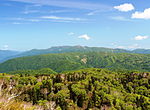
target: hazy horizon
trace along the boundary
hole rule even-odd
[[[49,49],[55,47],[67,47],[65,46],[72,47],[80,46],[83,47],[89,47],[93,48],[91,47],[102,48],[115,49],[120,49],[124,50],[131,51],[138,49],[142,49],[149,50],[150,48],[139,48],[129,49],[119,48],[115,47],[117,48],[106,47],[94,46],[77,45],[61,45],[57,46],[58,45],[54,46],[53,46],[45,48],[33,48],[24,50],[10,49],[0,49],[0,51],[13,51],[24,52],[32,50],[36,49],[34,50],[44,50]]]

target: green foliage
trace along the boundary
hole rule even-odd
[[[24,75],[28,76],[28,75],[32,74],[33,75],[43,75],[50,74],[54,74],[58,73],[49,68],[41,68],[43,69],[35,70],[20,70],[9,72],[9,74],[18,74],[23,76]]]
[[[53,109],[72,110],[70,109],[76,110],[81,109],[85,110],[87,109],[91,110],[100,109],[121,110],[150,110],[150,73],[146,72],[126,72],[122,73],[114,72],[103,69],[90,68],[88,69],[84,69],[76,71],[68,72],[61,74],[48,74],[30,75],[32,74],[24,75],[7,75],[6,73],[2,80],[6,82],[1,86],[5,91],[9,90],[9,84],[13,84],[13,89],[8,94],[20,94],[14,99],[22,101],[30,102],[34,105],[38,105],[42,107],[46,110],[51,106],[49,105],[54,105]],[[45,69],[43,69],[43,72],[45,72]]]
[[[150,55],[148,54],[139,54],[119,53],[106,53],[94,52],[90,52],[86,53],[82,52],[80,53],[70,53],[54,54],[40,55],[27,57],[23,57],[9,60],[1,64],[0,65],[0,72],[9,72],[12,74],[21,74],[19,73],[28,74],[44,74],[55,73],[54,71],[58,72],[62,72],[75,70],[92,67],[97,68],[107,68],[114,71],[121,72],[134,70],[139,71],[150,71],[149,64],[150,66]],[[11,71],[15,71],[16,72],[10,72]],[[21,71],[17,71],[18,70],[23,70]],[[44,68],[46,69],[41,69]]]

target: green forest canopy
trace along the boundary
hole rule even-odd
[[[118,69],[125,70],[131,70],[146,71],[150,71],[150,54],[138,54],[124,53],[120,53],[94,52],[87,52],[83,53],[71,53],[51,54],[41,55],[26,57],[24,57],[12,59],[0,64],[0,72],[7,72],[21,70],[29,70],[29,69],[33,70],[45,68],[51,68],[53,71],[60,72],[75,70],[86,68],[92,68],[90,67],[99,68],[107,68],[111,70],[120,70]]]
[[[21,74],[12,75],[0,74],[0,81],[4,81],[2,88],[2,96],[6,95],[9,89],[8,85],[13,84],[13,88],[9,94],[19,94],[14,100],[29,102],[33,104],[33,105],[37,104],[43,106],[47,110],[52,101],[56,103],[54,109],[59,110],[83,110],[90,109],[97,110],[101,109],[112,110],[150,110],[150,73],[146,72],[137,73],[139,72],[121,73],[117,72],[109,71],[105,69],[100,69],[92,68],[90,69],[84,69],[76,71],[68,72],[61,74],[44,74],[46,75],[40,74],[31,74],[32,73],[30,70],[30,74]],[[0,108],[1,108],[6,104],[0,103]],[[43,70],[45,73],[46,71],[44,68]],[[22,108],[18,110],[23,110]],[[8,107],[11,108],[11,106]],[[41,70],[36,70],[39,71]]]

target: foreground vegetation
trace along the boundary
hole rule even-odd
[[[31,103],[35,106],[27,108],[27,110],[34,110],[38,107],[42,107],[41,110],[70,110],[100,110],[98,109],[105,110],[150,110],[150,73],[146,72],[142,72],[140,73],[136,72],[124,73],[114,72],[103,69],[90,68],[92,69],[84,69],[76,71],[62,73],[62,74],[55,73],[49,75],[50,69],[43,69],[44,72],[42,74],[41,70],[37,70],[37,74],[33,71],[28,71],[26,74],[25,71],[20,71],[15,75],[11,75],[1,74],[0,76],[1,88],[0,95],[7,100],[12,101],[17,104],[18,103]],[[23,110],[21,107],[17,110]],[[8,107],[11,108],[12,104]],[[22,73],[24,74],[19,74],[19,72]],[[14,110],[13,108],[9,110]],[[48,73],[45,72],[48,71]]]

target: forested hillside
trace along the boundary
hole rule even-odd
[[[97,68],[108,68],[112,70],[120,70],[118,69],[125,70],[133,70],[146,71],[150,71],[150,56],[149,54],[143,55],[145,54],[136,54],[118,53],[109,53],[93,52],[89,52],[87,53],[70,53],[54,54],[50,54],[34,56],[18,58],[9,60],[1,64],[0,65],[0,72],[6,72],[20,70],[38,69],[45,68],[50,68],[55,71],[58,72],[62,72],[66,71],[75,70],[79,69],[92,67]]]
[[[27,51],[22,52],[16,51],[0,50],[0,62],[2,62],[6,61],[10,59],[21,57],[29,56],[40,55],[54,53],[65,53],[80,52],[101,52],[116,53],[131,53],[146,54],[150,54],[150,49],[137,49],[130,51],[132,50],[118,49],[109,48],[101,47],[96,47],[80,46],[55,46],[57,47],[53,47],[46,49],[34,49]]]
[[[29,56],[40,55],[52,53],[63,53],[78,52],[103,52],[118,53],[129,53],[131,52],[123,49],[115,49],[100,47],[95,47],[79,46],[56,46],[58,47],[53,47],[46,49],[34,49],[27,51],[23,52],[19,52],[21,53],[16,55],[11,56],[13,55],[9,56],[11,55],[7,56],[7,54],[4,59],[2,55],[1,57],[1,53],[0,55],[0,59],[1,58],[4,60],[0,60],[0,62],[1,62],[11,59],[19,57]]]
[[[34,110],[38,109],[43,110],[150,110],[150,73],[146,72],[136,73],[137,72],[125,73],[118,73],[102,69],[90,68],[92,69],[86,69],[70,72],[66,72],[62,74],[50,74],[48,73],[44,75],[40,74],[33,74],[35,75],[27,74],[22,74],[12,75],[0,74],[1,89],[0,90],[0,110]]]

